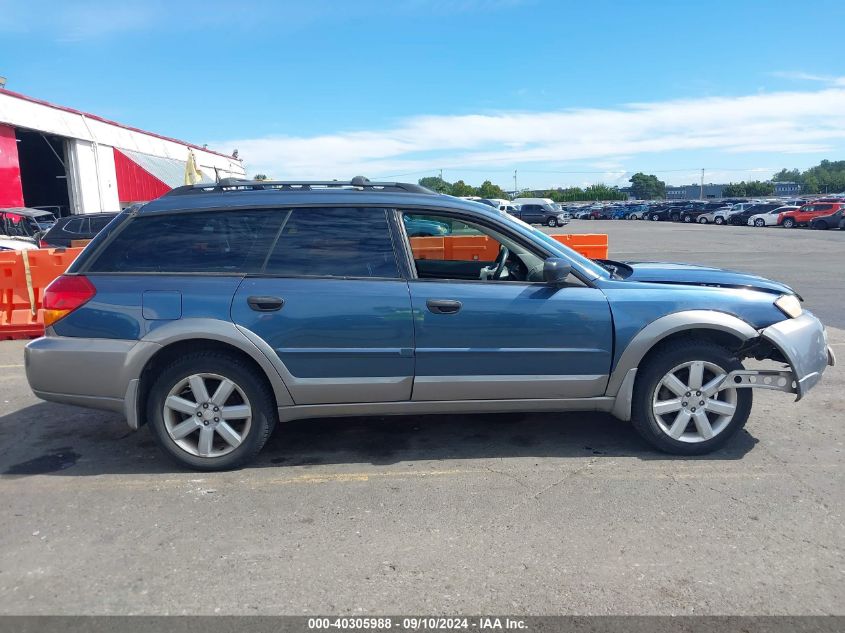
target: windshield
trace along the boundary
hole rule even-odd
[[[502,217],[502,221],[512,225],[523,233],[528,233],[532,236],[539,239],[553,251],[561,253],[588,272],[596,276],[607,278],[609,277],[609,272],[599,264],[557,241],[549,235],[522,220],[512,216]]]
[[[33,219],[16,213],[7,212],[0,217],[2,224],[0,227],[2,234],[14,237],[33,237],[40,229]]]

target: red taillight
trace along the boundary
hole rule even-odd
[[[39,240],[39,247],[42,248],[50,248],[50,246],[47,242],[42,239],[43,240]]]
[[[49,326],[86,303],[96,295],[96,289],[86,277],[75,275],[62,275],[49,284],[45,290],[43,299],[44,317],[45,326]]]

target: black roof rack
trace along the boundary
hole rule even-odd
[[[164,195],[173,196],[192,194],[237,191],[264,190],[287,191],[305,191],[335,189],[342,189],[425,194],[436,195],[435,191],[416,184],[393,182],[373,182],[362,176],[357,176],[349,181],[278,181],[226,178],[214,183],[201,183],[176,187]]]

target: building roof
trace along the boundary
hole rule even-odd
[[[0,95],[5,95],[65,112],[78,115],[93,120],[134,132],[140,133],[195,149],[210,153],[233,160],[240,160],[230,155],[219,152],[184,141],[120,123],[100,116],[65,106],[61,106],[50,102],[32,97],[3,88],[0,88]]]
[[[173,188],[183,185],[185,177],[186,162],[176,159],[156,156],[132,150],[124,149],[119,150],[147,172],[170,187]],[[213,182],[209,175],[204,173],[203,182]]]

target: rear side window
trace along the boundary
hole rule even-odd
[[[63,228],[64,232],[79,234],[83,232],[83,222],[87,223],[87,219],[83,218],[75,218],[68,221]]]
[[[264,271],[268,275],[293,276],[396,278],[400,276],[398,269],[385,209],[373,208],[307,208],[290,211]]]
[[[223,211],[180,213],[182,214],[140,216],[133,219],[115,237],[89,267],[90,272],[244,273],[259,272],[285,215],[279,210]]]

